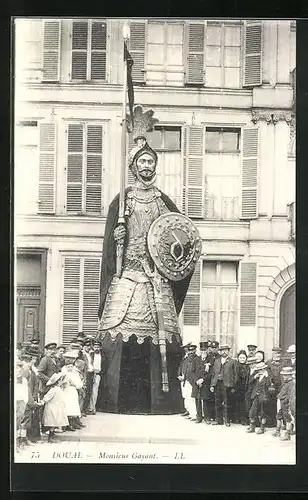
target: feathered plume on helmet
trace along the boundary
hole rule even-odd
[[[157,161],[157,155],[155,151],[149,146],[148,141],[148,133],[154,131],[154,126],[158,121],[158,119],[154,118],[153,119],[154,111],[150,109],[144,112],[141,104],[134,107],[133,121],[133,125],[129,115],[127,115],[127,121],[128,131],[132,133],[133,139],[136,145],[132,149],[129,153],[128,158],[128,166],[132,169],[133,164],[138,152],[141,154],[141,150],[146,151],[154,156]]]

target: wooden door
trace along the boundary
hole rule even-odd
[[[40,297],[32,297],[18,296],[18,342],[29,342],[32,337],[39,331],[40,317],[40,308],[41,302]],[[22,296],[22,290],[21,293]]]

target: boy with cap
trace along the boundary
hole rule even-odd
[[[252,390],[251,397],[252,402],[249,413],[250,426],[248,427],[247,432],[251,433],[255,432],[256,425],[258,420],[260,421],[260,427],[256,433],[259,434],[263,434],[265,431],[265,427],[267,420],[267,405],[269,397],[268,389],[270,385],[270,378],[267,369],[267,365],[263,362],[259,362],[255,367],[253,377],[256,382]]]
[[[213,367],[213,373],[211,379],[211,385],[210,390],[214,393],[215,399],[215,416],[216,418],[212,425],[220,425],[224,422],[226,426],[230,427],[231,416],[234,412],[235,400],[235,391],[236,389],[238,376],[237,361],[230,357],[230,346],[226,344],[220,346],[221,356],[215,359]]]
[[[276,426],[276,430],[272,435],[279,438],[284,441],[291,439],[292,423],[292,417],[290,403],[291,405],[291,397],[292,387],[294,383],[293,380],[293,367],[283,367],[280,373],[283,379],[283,382],[280,390],[277,396],[277,416],[276,418],[277,422]],[[286,427],[285,436],[280,437],[282,425],[284,422]]]
[[[268,363],[267,362],[270,377],[271,379],[271,385],[269,388],[270,393],[268,407],[268,416],[269,422],[271,426],[276,426],[277,401],[277,395],[281,387],[282,383],[282,379],[281,372],[283,365],[282,358],[283,350],[279,347],[272,347],[272,357]]]

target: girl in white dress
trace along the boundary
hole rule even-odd
[[[49,429],[48,436],[48,442],[52,442],[55,436],[55,429],[61,427],[65,427],[69,424],[66,411],[65,398],[63,391],[61,388],[62,379],[62,375],[60,372],[52,375],[50,379],[46,382],[46,387],[50,387],[48,391],[41,400],[39,404],[45,404],[43,416],[43,425]]]
[[[78,371],[74,365],[78,352],[72,351],[65,353],[65,365],[63,366],[61,371],[63,376],[63,391],[65,399],[66,411],[68,418],[69,424],[66,430],[70,430],[74,431],[81,428],[83,426],[80,420],[81,414],[79,403],[78,393],[78,389],[81,389],[83,384]]]

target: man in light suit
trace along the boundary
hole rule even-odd
[[[96,405],[98,394],[100,384],[104,382],[104,376],[107,370],[107,362],[105,354],[101,351],[101,344],[99,340],[94,340],[93,345],[93,349],[90,353],[91,362],[93,367],[93,378],[89,405],[87,413],[90,414],[96,414]]]

